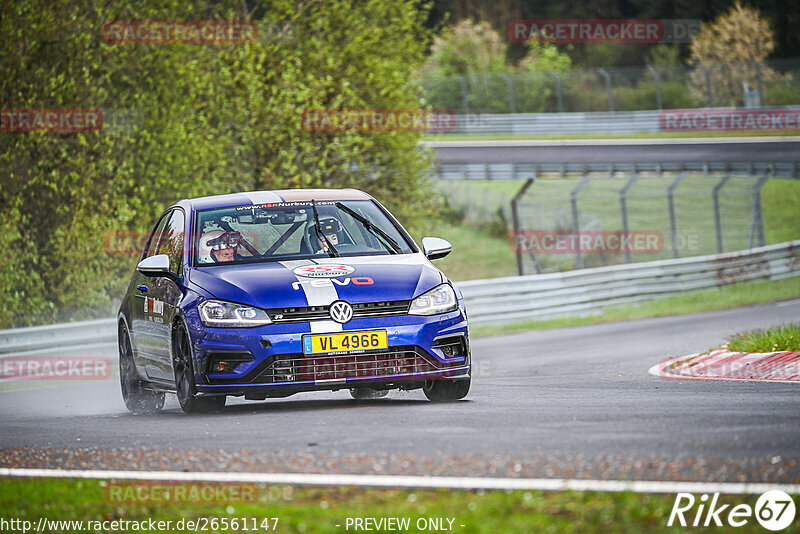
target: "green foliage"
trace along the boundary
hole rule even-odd
[[[424,86],[426,102],[436,108],[452,109],[465,114],[462,81],[467,87],[467,103],[470,113],[507,113],[511,111],[506,75],[515,87],[516,112],[545,112],[554,98],[553,81],[546,75],[547,71],[562,71],[570,68],[571,62],[569,56],[558,51],[557,47],[548,43],[533,42],[525,44],[526,54],[515,67],[506,63],[507,45],[503,37],[486,22],[475,23],[467,18],[443,31],[434,41],[430,56],[421,71],[425,78]]]
[[[778,78],[777,74],[763,63],[775,47],[774,33],[768,20],[756,9],[742,6],[738,1],[730,10],[713,21],[702,25],[702,31],[693,37],[691,44],[691,62],[702,63],[709,71],[716,106],[733,106],[742,105],[744,101],[743,86],[745,82],[752,88],[757,88],[757,76],[754,64],[757,64],[761,72],[762,83],[772,81]],[[702,94],[705,89],[705,74],[699,69],[693,73],[692,82],[695,93]]]
[[[507,45],[503,37],[486,22],[480,22],[476,23],[469,19],[464,19],[443,31],[441,35],[434,39],[429,58],[423,67],[423,72],[430,76],[451,76],[461,74],[484,74],[503,71],[505,64]]]
[[[534,72],[561,71],[569,69],[572,65],[571,58],[567,55],[559,52],[555,45],[548,43],[541,43],[537,41],[533,41],[527,44],[528,50],[524,58],[518,64],[518,69],[523,72]]]
[[[674,44],[660,44],[656,45],[647,53],[646,64],[656,67],[671,66],[676,66],[682,64],[681,55],[681,45],[676,43]]]
[[[785,351],[800,352],[800,324],[784,324],[779,327],[765,330],[759,329],[745,333],[740,334],[730,340],[728,346],[732,351],[739,352],[774,352]]]
[[[411,0],[394,2],[341,0],[297,4],[288,0],[269,1],[255,14],[241,12],[245,4],[232,0],[217,2],[166,0],[146,4],[121,0],[81,7],[68,0],[22,0],[0,6],[0,28],[6,37],[0,45],[5,74],[0,79],[0,100],[5,108],[100,108],[113,125],[98,132],[70,133],[34,132],[0,134],[0,207],[7,246],[19,252],[14,261],[0,259],[0,295],[8,304],[0,315],[0,328],[45,320],[66,309],[109,308],[122,291],[137,257],[110,254],[104,249],[112,232],[149,232],[158,215],[171,203],[183,198],[245,190],[303,187],[356,187],[372,193],[411,227],[423,220],[430,204],[425,177],[431,157],[418,149],[418,133],[321,133],[302,130],[302,111],[315,108],[416,108],[420,84],[414,74],[422,62],[429,33],[423,28],[428,9]],[[255,44],[111,45],[102,40],[103,23],[116,20],[242,20],[251,16],[268,29]]]

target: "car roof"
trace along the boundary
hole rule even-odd
[[[186,207],[196,211],[201,210],[237,206],[256,205],[281,202],[310,201],[310,200],[323,201],[366,200],[373,199],[370,195],[362,191],[354,189],[293,189],[289,190],[259,191],[245,192],[186,199],[175,204]]]

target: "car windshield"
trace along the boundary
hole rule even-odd
[[[197,211],[195,254],[195,265],[202,266],[333,257],[412,253],[413,249],[407,238],[372,200],[359,200],[342,202],[324,201],[282,202]]]

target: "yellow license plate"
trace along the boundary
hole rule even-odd
[[[370,331],[307,335],[303,337],[303,349],[305,354],[327,353],[360,350],[365,350],[384,349],[388,348],[388,340],[387,331]]]

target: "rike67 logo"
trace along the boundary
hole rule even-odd
[[[771,490],[762,494],[758,499],[754,508],[747,504],[739,504],[735,505],[719,503],[719,493],[714,493],[712,497],[707,494],[701,495],[699,499],[689,493],[678,493],[672,508],[667,524],[670,527],[674,525],[697,527],[722,526],[742,527],[754,518],[763,527],[771,531],[780,531],[791,525],[795,518],[796,511],[795,504],[791,496],[780,490]]]

